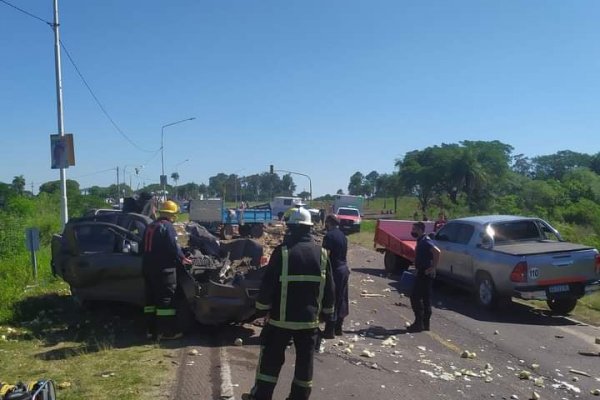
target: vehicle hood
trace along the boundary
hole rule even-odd
[[[339,215],[339,214],[335,216],[340,220],[345,220],[360,221],[360,216],[343,215]]]

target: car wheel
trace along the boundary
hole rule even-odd
[[[576,307],[577,303],[577,298],[571,297],[560,298],[548,299],[547,302],[548,307],[556,314],[561,315],[567,315]]]
[[[401,274],[409,268],[410,262],[403,258],[398,256],[390,251],[386,251],[384,255],[384,263],[385,271],[390,274]]]
[[[507,304],[511,301],[509,297],[503,297],[498,294],[496,290],[494,282],[490,275],[484,272],[480,272],[477,276],[476,285],[476,291],[478,303],[482,306],[488,309],[493,309],[497,308],[501,305]]]

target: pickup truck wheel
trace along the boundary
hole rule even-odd
[[[548,299],[547,302],[548,307],[555,313],[559,315],[567,315],[576,307],[577,303],[577,298],[571,297],[560,298]]]
[[[486,308],[490,309],[495,307],[499,299],[495,287],[493,280],[489,274],[485,273],[479,273],[477,277],[477,299],[479,304]]]
[[[385,271],[390,274],[401,274],[408,269],[409,265],[410,265],[409,261],[404,259],[389,251],[386,251],[384,255],[384,263]]]

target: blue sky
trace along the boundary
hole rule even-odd
[[[600,1],[351,1],[282,1],[118,0],[88,1],[60,0],[61,39],[84,76],[117,125],[142,149],[158,150],[162,125],[190,117],[197,119],[165,129],[165,164],[168,175],[177,168],[183,182],[208,182],[208,177],[219,172],[247,175],[267,171],[270,165],[311,175],[315,196],[347,188],[349,177],[356,171],[392,172],[395,159],[412,150],[464,140],[500,140],[513,146],[516,152],[534,156],[567,149],[587,153],[600,152]],[[20,173],[35,186],[58,177],[58,171],[50,169],[49,134],[57,132],[52,31],[48,26],[0,3],[0,105],[2,120],[0,131],[0,181],[9,182]],[[114,184],[117,174],[109,168],[144,165],[139,183],[134,176],[132,184],[158,182],[161,167],[160,154],[141,151],[122,137],[100,110],[63,53],[64,116],[66,132],[75,133],[76,163],[66,174],[84,186]],[[52,0],[10,0],[14,4],[46,20],[52,20]],[[298,190],[308,189],[307,179],[296,175]]]

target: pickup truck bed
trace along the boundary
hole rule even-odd
[[[543,241],[520,243],[495,244],[494,251],[500,252],[506,254],[518,256],[526,256],[540,254],[547,254],[594,249],[592,247],[568,242],[559,242],[548,240]]]

